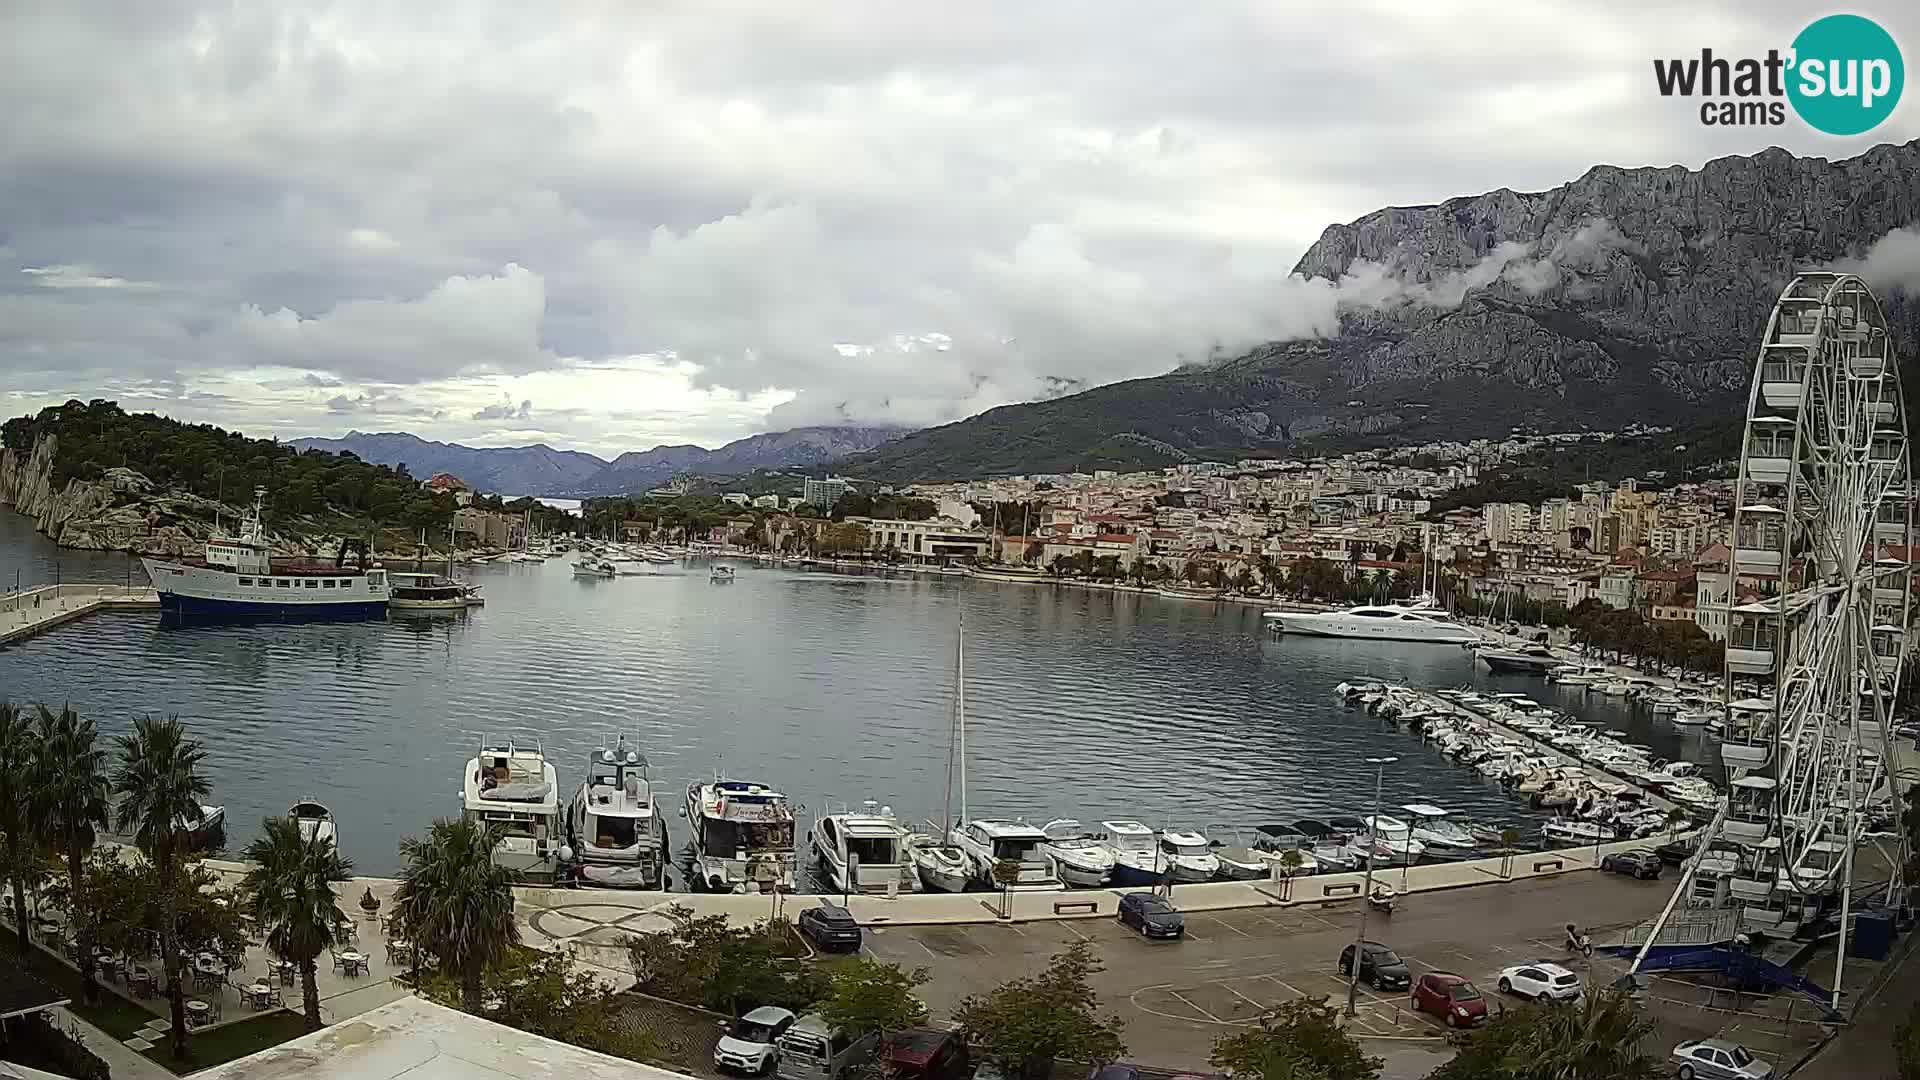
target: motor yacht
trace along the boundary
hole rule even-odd
[[[1180,883],[1196,883],[1212,880],[1221,870],[1220,864],[1207,837],[1197,832],[1168,829],[1157,834],[1162,862],[1169,880]]]
[[[1485,649],[1478,652],[1478,659],[1485,664],[1491,672],[1498,674],[1519,674],[1542,675],[1563,662],[1546,647],[1539,645],[1531,645],[1516,649]]]
[[[389,609],[401,611],[416,610],[432,611],[463,610],[475,604],[478,587],[449,579],[438,574],[409,572],[389,571],[390,586]]]
[[[1015,891],[1041,891],[1060,890],[1063,886],[1052,860],[1040,851],[1048,839],[1045,832],[1023,821],[1006,821],[981,819],[968,822],[952,831],[948,840],[970,858],[974,880],[996,889],[1004,887],[994,877],[995,866],[1009,861],[1018,865],[1018,877],[1009,887]]]
[[[1451,620],[1443,609],[1426,605],[1361,605],[1338,611],[1311,613],[1280,611],[1266,612],[1263,617],[1286,633],[1317,636],[1444,644],[1467,644],[1479,641],[1480,637],[1473,629]]]
[[[1305,818],[1296,821],[1290,826],[1277,827],[1292,830],[1307,838],[1302,848],[1307,851],[1321,872],[1341,872],[1360,868],[1367,859],[1367,853],[1353,842],[1351,834],[1339,831],[1328,823],[1317,819]],[[1259,831],[1265,831],[1267,827],[1261,827]]]
[[[1113,854],[1095,834],[1074,819],[1054,819],[1041,827],[1047,839],[1040,847],[1040,852],[1053,861],[1056,873],[1066,885],[1077,887],[1097,887],[1105,885],[1112,876],[1114,868]]]
[[[719,778],[690,783],[682,812],[692,833],[694,885],[707,891],[729,893],[793,891],[797,869],[794,816],[787,796],[759,782]]]
[[[545,881],[556,879],[560,862],[562,825],[556,772],[536,739],[530,746],[511,741],[484,742],[466,764],[463,776],[463,817],[490,826],[498,834],[493,850],[494,863],[528,880]]]
[[[586,777],[568,805],[565,826],[580,882],[600,887],[661,889],[670,848],[666,823],[654,800],[645,756],[627,746],[623,736],[612,749],[604,747],[589,758]]]
[[[1409,804],[1402,807],[1411,819],[1410,837],[1424,846],[1424,856],[1431,858],[1470,858],[1480,845],[1470,830],[1450,818],[1451,811],[1429,804]]]
[[[317,840],[338,846],[336,825],[331,811],[324,805],[309,797],[290,806],[288,816],[295,822],[302,840],[310,842]]]
[[[1378,830],[1365,818],[1346,816],[1328,819],[1328,824],[1349,836],[1354,847],[1378,862],[1391,863],[1415,862],[1424,854],[1425,845],[1410,837],[1410,828],[1406,823],[1390,817],[1379,817]]]
[[[876,894],[891,897],[918,890],[917,869],[906,848],[911,832],[896,819],[891,808],[868,799],[860,813],[843,812],[821,816],[810,833],[811,845],[828,886],[835,892]]]
[[[1149,887],[1161,884],[1165,876],[1165,862],[1153,830],[1141,822],[1123,821],[1102,821],[1096,835],[1111,853],[1114,863],[1112,882],[1115,887]]]

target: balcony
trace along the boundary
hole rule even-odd
[[[1767,416],[1750,419],[1746,451],[1747,476],[1749,480],[1770,484],[1785,484],[1791,472],[1794,452],[1793,421],[1787,418]]]
[[[1803,384],[1808,366],[1808,353],[1806,348],[1792,345],[1769,344],[1764,351],[1761,366],[1761,399],[1771,409],[1798,409],[1803,401]]]
[[[1815,343],[1820,330],[1822,303],[1818,298],[1790,298],[1782,298],[1780,312],[1773,328],[1774,334],[1770,347],[1779,346],[1793,346],[1808,347]]]
[[[1874,522],[1875,539],[1884,543],[1906,543],[1909,520],[1909,504],[1907,494],[1903,491],[1892,491],[1883,496],[1876,510]]]

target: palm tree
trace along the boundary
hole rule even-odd
[[[495,864],[492,855],[498,837],[491,827],[474,821],[441,819],[434,821],[425,840],[405,836],[400,843],[400,853],[406,865],[394,898],[394,915],[417,949],[431,951],[444,971],[460,980],[463,1009],[477,1014],[481,1006],[481,977],[485,969],[501,960],[521,940],[513,915],[512,872]]]
[[[56,715],[43,705],[38,707],[33,790],[30,801],[35,817],[65,857],[70,881],[69,919],[76,933],[83,999],[88,1005],[97,1002],[99,990],[94,978],[92,918],[85,906],[83,862],[99,831],[109,822],[108,789],[105,773],[105,751],[97,747],[97,729],[92,721],[81,718],[67,705]]]
[[[185,991],[180,978],[180,960],[176,940],[178,868],[184,845],[183,827],[199,820],[201,800],[211,787],[198,768],[206,755],[174,716],[161,721],[148,716],[136,719],[132,733],[118,738],[119,761],[111,780],[118,797],[116,824],[123,833],[130,832],[159,873],[162,911],[158,941],[170,1004],[173,1052],[176,1060],[186,1057]]]
[[[26,835],[28,824],[33,818],[28,802],[30,792],[24,779],[32,775],[30,763],[34,753],[34,734],[29,716],[10,702],[0,702],[0,833],[4,833],[6,877],[11,881],[20,956],[24,960],[29,950],[28,921],[25,894],[27,863],[32,847]]]
[[[259,926],[265,930],[267,946],[278,956],[299,966],[301,972],[305,1020],[310,1031],[321,1028],[317,987],[317,959],[321,952],[347,940],[347,916],[340,908],[332,885],[350,880],[352,865],[330,840],[319,836],[303,837],[297,823],[287,817],[268,817],[262,821],[262,830],[248,846],[242,858],[255,865],[243,882],[249,908]]]

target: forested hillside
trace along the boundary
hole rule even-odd
[[[455,507],[450,496],[432,496],[404,470],[365,462],[352,455],[299,450],[271,439],[256,439],[210,425],[185,423],[148,413],[127,413],[115,402],[97,399],[90,402],[72,401],[0,424],[0,445],[20,455],[30,454],[43,435],[56,438],[52,480],[56,490],[72,479],[97,480],[109,469],[121,466],[137,471],[161,489],[184,492],[237,505],[250,502],[253,488],[265,487],[270,521],[343,515],[380,525],[444,529]]]

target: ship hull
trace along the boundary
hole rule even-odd
[[[265,618],[331,620],[357,620],[383,617],[388,607],[384,601],[361,601],[321,604],[289,604],[267,603],[187,596],[174,593],[162,593],[158,595],[163,614],[228,618]]]

